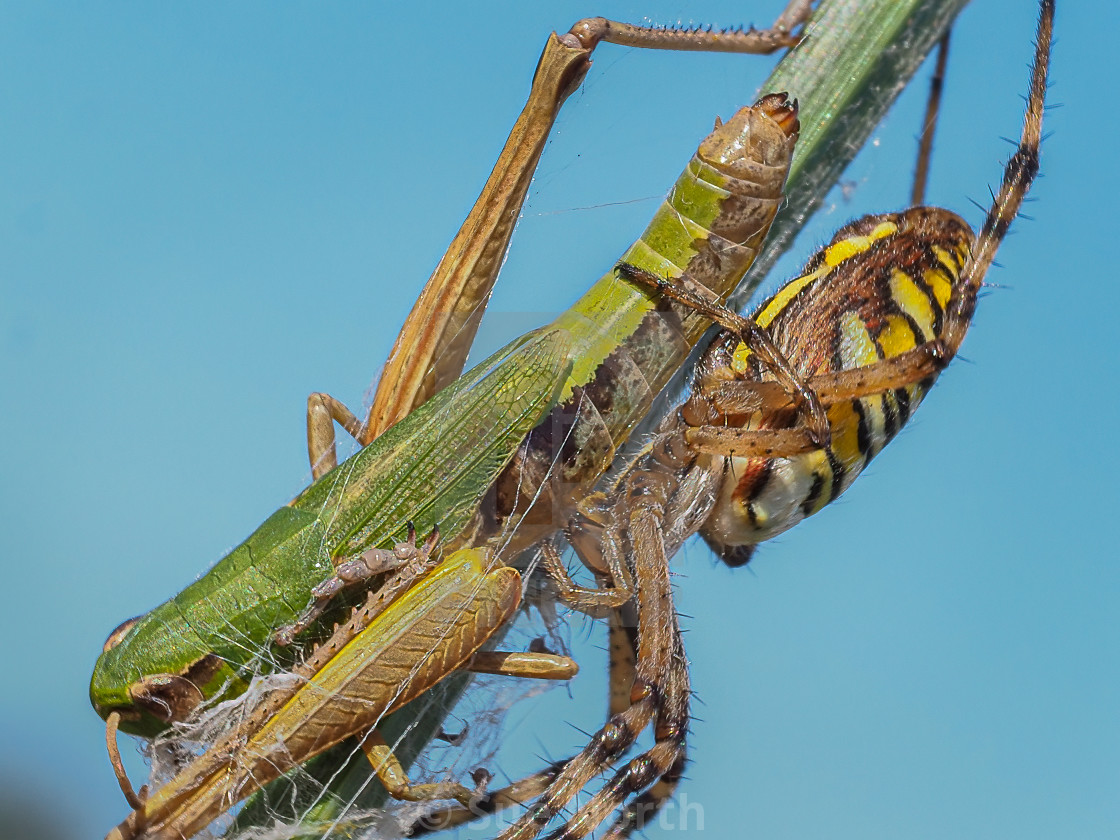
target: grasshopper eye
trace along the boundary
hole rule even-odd
[[[126,620],[113,629],[108,636],[103,646],[103,653],[107,652],[112,649],[118,646],[129,631],[144,615],[140,615]]]

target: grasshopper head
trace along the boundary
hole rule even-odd
[[[151,737],[171,723],[183,720],[220,686],[228,680],[230,668],[214,653],[191,654],[189,644],[185,649],[176,628],[164,625],[168,603],[147,614],[125,621],[110,633],[96,664],[90,686],[90,701],[102,719],[114,711],[121,714],[121,730],[129,733]],[[170,662],[166,652],[183,649],[187,655]]]
[[[133,734],[154,735],[173,722],[184,720],[201,703],[215,697],[229,698],[245,691],[252,676],[264,670],[287,667],[292,657],[271,645],[272,630],[294,620],[296,610],[306,604],[313,586],[330,575],[333,569],[316,517],[287,506],[278,511],[204,576],[147,614],[123,623],[111,633],[96,664],[90,686],[91,703],[104,719],[115,711],[121,714],[120,729]]]

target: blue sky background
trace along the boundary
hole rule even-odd
[[[104,756],[102,728],[85,697],[89,672],[108,630],[181,589],[305,484],[304,398],[320,389],[359,407],[409,306],[476,195],[522,102],[545,34],[590,13],[640,22],[768,23],[781,3],[651,2],[492,4],[494,18],[480,19],[477,4],[0,4],[0,359],[3,427],[0,547],[7,593],[1,619],[8,663],[0,705],[0,798],[44,817],[60,837],[100,836],[126,812]],[[1111,97],[1120,15],[1112,5],[1060,2],[1047,139],[1031,217],[1015,225],[963,352],[907,430],[840,503],[762,550],[749,571],[718,568],[702,545],[689,546],[677,566],[698,704],[685,794],[714,836],[805,837],[1107,838],[1120,834],[1120,631],[1115,540],[1117,374],[1114,206],[1120,185],[1110,140],[1118,133]],[[623,251],[713,121],[750,100],[771,65],[767,58],[698,56],[603,48],[585,90],[570,100],[533,188],[479,348],[488,350],[561,310]],[[977,0],[956,28],[929,198],[977,221],[1010,147],[999,138],[1018,135],[1035,14],[1032,2]],[[925,87],[915,87],[892,114],[775,277],[786,275],[848,218],[905,204]],[[602,657],[589,639],[579,685],[534,705],[509,741],[511,774],[574,748],[600,722]]]

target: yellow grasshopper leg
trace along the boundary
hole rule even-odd
[[[269,693],[244,722],[148,798],[108,837],[118,840],[135,837],[190,837],[258,788],[351,735],[368,733],[384,716],[424,692],[465,663],[516,610],[521,598],[520,575],[510,567],[491,568],[489,551],[471,549],[456,552],[385,607],[370,614],[360,611],[296,671],[296,685]]]

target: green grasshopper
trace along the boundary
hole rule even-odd
[[[249,641],[267,637],[277,625],[289,623],[312,589],[344,561],[359,564],[364,553],[399,541],[408,521],[427,531],[438,524],[452,541],[466,528],[472,541],[516,532],[521,546],[556,528],[550,509],[536,529],[517,526],[527,511],[552,505],[553,495],[592,485],[707,325],[702,316],[667,309],[611,272],[554,324],[516,341],[430,400],[344,464],[330,469],[288,506],[280,510],[208,574],[171,601],[113,634],[93,676],[90,696],[103,715],[116,710],[134,730],[151,731],[161,723],[183,718],[200,700],[245,677],[239,671]],[[780,203],[797,127],[796,110],[776,95],[762,109],[745,110],[706,141],[643,236],[623,259],[661,273],[692,269],[722,301],[753,262]],[[557,479],[575,486],[549,494],[544,480],[563,441],[554,437],[562,423],[578,455],[553,470]],[[308,415],[315,471],[333,466],[314,447],[317,413]],[[472,522],[484,494],[494,484],[495,504]],[[323,412],[348,421],[337,406],[327,402]],[[527,438],[516,459],[513,451]]]
[[[103,710],[124,706],[134,708],[135,693],[127,679],[137,673],[170,675],[155,692],[150,683],[140,695],[149,702],[148,715],[132,722],[133,728],[150,730],[160,725],[159,716],[150,714],[154,710],[165,718],[177,715],[196,698],[188,695],[180,704],[182,680],[190,684],[186,693],[201,687],[204,693],[213,691],[232,676],[224,670],[228,662],[237,662],[242,650],[232,651],[228,656],[216,655],[212,645],[203,644],[199,657],[181,656],[182,648],[173,648],[170,640],[180,641],[171,633],[159,640],[158,636],[166,615],[146,618],[126,632],[115,634],[112,641],[117,642],[104,657],[95,676],[95,703]],[[468,406],[482,404],[469,402],[473,391],[478,391],[484,399],[497,392],[488,389],[500,387],[516,378],[509,371],[512,366],[521,371],[527,364],[526,359],[553,340],[559,340],[557,334],[545,332],[517,342],[502,359],[514,358],[513,362],[477,369],[468,381],[470,385],[462,385],[426,412],[411,418],[384,444],[368,448],[331,475],[336,483],[351,470],[366,466],[386,451],[402,451],[418,441],[431,441],[424,437],[424,429],[438,418],[447,418],[458,412],[469,411]],[[330,527],[313,514],[308,516],[324,498],[334,499],[325,483],[315,485],[292,506],[281,511],[270,520],[261,537],[261,542],[255,543],[252,538],[240,549],[238,573],[262,571],[256,564],[264,545],[276,546],[280,559],[294,558],[297,552],[293,550],[302,537],[309,537],[317,544]],[[548,372],[538,377],[531,375],[524,378],[534,383],[535,390],[531,390],[530,397],[519,402],[525,409],[511,418],[505,407],[489,415],[477,428],[498,430],[502,443],[495,447],[512,453],[511,443],[523,436],[527,426],[532,427],[534,414],[538,417],[550,410],[557,401],[564,398],[562,383],[570,365],[575,371],[577,360],[587,366],[586,357],[570,358],[561,353],[550,357],[555,362]],[[423,516],[414,517],[421,525],[434,524],[435,519],[441,519],[449,532],[465,527],[488,484],[488,479],[501,459],[500,453],[489,460],[481,456],[478,462],[471,461],[473,472],[438,490],[437,497],[447,506],[446,510],[424,512],[432,518],[425,522]],[[266,603],[264,611],[253,615],[253,621],[248,623],[245,637],[237,642],[237,647],[253,649],[253,642],[263,643],[259,636],[263,628],[270,628],[286,620],[299,605],[298,588],[304,585],[302,581],[286,591],[287,597]],[[397,537],[405,524],[397,519],[394,531],[379,534],[369,530],[359,530],[349,535],[342,555],[357,553]],[[179,658],[179,673],[165,669],[152,669],[136,660],[137,653],[144,654],[157,649],[169,650]],[[190,625],[195,625],[195,604],[190,598],[200,593],[204,594],[202,601],[213,598],[214,591],[201,586],[187,597],[181,597],[178,601],[191,616]],[[556,526],[546,523],[535,526],[535,530],[518,529],[521,541],[530,542]],[[642,306],[650,306],[648,296],[634,292],[610,275],[613,288],[623,290]],[[252,601],[258,594],[249,589],[242,589],[233,596],[238,605],[257,606]],[[230,563],[201,582],[213,586],[215,581],[228,582]],[[307,578],[321,579],[328,568],[320,561]],[[646,412],[643,406],[629,412],[627,423],[632,424]],[[216,638],[227,638],[230,633],[223,616]],[[606,449],[598,461],[599,468],[605,466],[613,449]],[[579,483],[588,487],[597,474],[591,470]],[[507,511],[498,511],[519,518],[524,511],[511,506]],[[285,573],[289,570],[279,563],[276,568],[264,567],[267,572]],[[631,254],[626,259],[640,264],[641,260]],[[424,464],[424,457],[419,457],[409,463]],[[663,371],[669,372],[677,365],[666,364]],[[664,264],[649,267],[664,272]],[[368,514],[355,508],[357,518]],[[815,120],[812,130],[817,131],[820,125]],[[167,692],[161,690],[169,686],[174,690]],[[115,673],[112,665],[122,666]],[[548,357],[551,347],[542,354]],[[448,515],[447,510],[453,511],[455,516]],[[418,466],[416,475],[423,474]],[[625,435],[618,431],[619,440]],[[304,594],[311,588],[305,586]],[[222,581],[223,572],[228,576]],[[305,526],[311,530],[302,531]]]
[[[485,364],[423,405],[411,416],[428,419],[424,430],[465,408],[474,419],[467,434],[491,445],[480,447],[484,453],[509,451],[493,430],[497,419],[524,405],[517,414],[537,426],[497,482],[497,512],[469,530],[473,540],[487,530],[508,544],[507,528],[489,522],[519,515],[516,505],[502,506],[502,476],[512,473],[518,482],[530,475],[527,512],[541,495],[548,474],[532,475],[533,466],[549,463],[555,450],[552,426],[536,425],[541,406],[554,406],[575,419],[569,436],[583,441],[575,449],[575,467],[559,474],[576,483],[589,471],[593,482],[611,461],[616,443],[612,428],[632,426],[643,416],[653,394],[649,383],[665,382],[672,369],[703,330],[703,320],[694,313],[690,323],[671,310],[660,309],[614,275],[543,331],[519,340],[500,354],[502,362]],[[683,261],[708,289],[722,279],[725,294],[748,267],[777,210],[797,128],[796,111],[784,95],[769,95],[716,129],[705,142],[648,231],[628,253],[628,259],[659,268]],[[322,567],[337,555],[347,558],[336,579],[392,570],[394,561],[408,559],[370,546],[369,523],[392,505],[406,483],[422,483],[431,473],[417,475],[415,463],[431,459],[418,440],[403,435],[416,424],[402,421],[345,464],[334,468],[278,513],[215,570],[219,579],[262,574],[260,556],[283,561],[315,553],[321,564],[310,572],[323,578]],[[235,621],[241,587],[228,586],[215,593],[202,580],[198,597],[216,630]],[[644,340],[633,350],[616,350],[587,312],[630,314],[609,322]],[[175,622],[182,610],[157,610],[142,620],[155,626],[140,638],[196,632],[195,623]],[[198,667],[189,678],[154,683],[161,691],[155,701],[150,690],[142,697],[149,708],[157,702],[176,712],[180,696],[193,701],[197,692],[178,692],[183,681],[198,682]],[[193,817],[165,816],[181,831],[194,830],[212,819],[219,804],[237,801],[233,794],[218,791],[214,804],[201,809],[201,824]],[[479,469],[461,457],[454,462],[453,481],[438,481],[422,498],[438,499],[438,487],[458,487]],[[526,371],[541,370],[548,387],[533,389],[531,401],[520,386]],[[203,665],[226,680],[228,663],[212,652]],[[157,798],[142,822],[162,822],[164,810]],[[587,378],[574,363],[603,352]],[[318,751],[300,751],[291,743],[294,764]],[[634,383],[644,386],[634,401],[622,398]],[[545,347],[538,360],[518,351]],[[336,590],[314,590],[317,596],[328,600]],[[445,444],[457,427],[436,437]],[[494,478],[492,469],[486,480],[470,485],[485,487]],[[488,381],[504,372],[521,377]],[[223,635],[215,631],[213,644],[224,643]],[[615,378],[620,366],[628,376]],[[389,707],[378,705],[377,718]],[[555,389],[565,385],[558,402]],[[325,749],[333,744],[316,740]]]
[[[700,314],[664,308],[613,273],[547,328],[519,340],[430,400],[410,416],[424,420],[425,438],[415,438],[416,421],[398,423],[352,459],[332,469],[263,526],[210,574],[235,584],[214,592],[205,577],[181,597],[200,602],[204,621],[183,622],[178,601],[141,619],[152,629],[136,637],[147,643],[198,631],[198,623],[213,629],[210,636],[199,634],[204,644],[228,645],[246,587],[236,584],[236,577],[259,579],[282,563],[296,567],[311,554],[310,573],[321,579],[335,557],[344,558],[332,583],[393,570],[394,554],[371,546],[382,516],[393,522],[394,504],[413,498],[401,491],[421,486],[420,497],[430,503],[464,496],[441,488],[496,486],[494,507],[467,530],[474,542],[489,538],[495,548],[517,543],[508,534],[531,543],[548,524],[526,529],[521,522],[542,498],[551,505],[547,468],[559,450],[554,425],[571,417],[568,439],[576,439],[571,468],[556,471],[560,479],[590,487],[612,460],[618,436],[640,420],[656,393],[707,325]],[[627,252],[627,261],[655,266],[660,273],[683,262],[702,285],[724,298],[753,259],[779,205],[797,128],[796,109],[784,95],[767,95],[753,108],[744,108],[705,141],[643,238]],[[143,681],[144,694],[130,687],[129,698],[146,709],[181,711],[182,705],[196,700],[201,680],[229,679],[229,662],[212,651],[187,675]],[[471,418],[465,440],[478,440],[481,466],[461,454],[447,467],[433,473],[429,446],[449,443],[465,433],[453,422],[464,410]],[[527,438],[508,468],[506,438],[518,434]],[[501,417],[529,418],[530,429],[510,422],[495,435]],[[314,588],[317,599],[330,600],[338,587]],[[591,314],[601,315],[617,332],[604,334]],[[545,385],[527,391],[521,383],[531,373]],[[560,414],[550,422],[538,423],[542,406]],[[455,535],[465,525],[462,517],[452,520]],[[301,753],[293,748],[297,763],[316,752]],[[517,484],[510,490],[502,482],[509,474]],[[274,601],[293,600],[283,590]],[[230,795],[214,794],[229,807]],[[108,649],[109,656],[129,642]],[[528,490],[518,492],[527,475]],[[578,366],[590,357],[597,364]],[[502,519],[518,519],[511,528]],[[462,505],[444,509],[470,511]],[[308,626],[306,616],[295,627]]]

